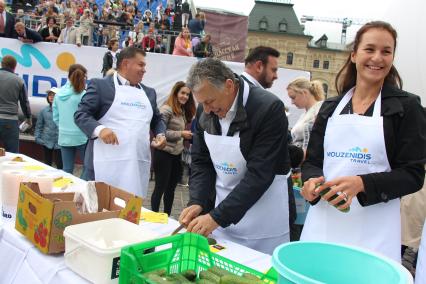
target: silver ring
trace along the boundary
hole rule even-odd
[[[343,194],[345,198],[343,199],[348,200],[348,196],[346,192],[342,192],[342,194]]]

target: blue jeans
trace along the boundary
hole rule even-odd
[[[4,145],[4,147],[7,152],[18,153],[19,153],[19,124],[18,120],[2,119],[0,119],[0,141],[2,141]]]
[[[63,170],[68,173],[73,174],[75,159],[76,154],[78,151],[81,162],[82,161],[84,161],[85,152],[86,144],[82,144],[84,145],[74,146],[61,146],[61,152],[63,164]],[[85,173],[85,169],[83,165],[83,170],[81,175],[80,178],[86,180]]]

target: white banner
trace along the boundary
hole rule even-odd
[[[103,57],[107,50],[105,48],[84,46],[78,47],[74,45],[51,43],[24,44],[17,40],[4,38],[0,38],[0,59],[6,55],[13,55],[18,62],[15,72],[24,79],[27,87],[33,115],[37,114],[46,104],[46,91],[52,87],[59,87],[66,84],[69,66],[75,63],[81,64],[87,68],[89,81],[92,78],[102,77],[101,73]],[[142,83],[153,88],[157,91],[159,105],[165,101],[173,85],[178,81],[185,81],[190,68],[197,60],[196,58],[153,53],[147,53],[147,70]],[[289,82],[298,77],[310,78],[309,72],[279,68],[278,77],[270,91],[279,97],[290,109],[291,114],[289,118],[290,125],[293,125],[302,111],[293,107],[287,95],[286,88]],[[240,74],[244,69],[244,63],[225,62],[235,73]]]

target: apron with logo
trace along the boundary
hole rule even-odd
[[[289,218],[287,180],[286,175],[276,175],[274,180],[268,189],[256,203],[249,209],[241,220],[235,225],[231,225],[225,228],[220,227],[214,231],[214,236],[221,237],[270,255],[276,247],[281,244],[289,241]],[[246,162],[240,150],[240,144],[239,131],[233,137],[229,136],[211,135],[204,131],[204,136],[206,144],[209,150],[211,159],[217,175],[216,180],[216,199],[215,206],[218,206],[240,182],[247,171]],[[249,85],[244,85],[247,89]]]
[[[374,251],[400,262],[401,231],[400,218],[400,199],[395,199],[387,202],[364,207],[360,205],[356,197],[353,197],[349,213],[344,213],[322,200],[310,208],[301,237],[302,241],[324,241],[356,246]],[[389,172],[391,168],[388,162],[384,138],[383,121],[381,114],[381,93],[376,100],[372,117],[352,114],[339,115],[350,100],[353,94],[353,88],[345,95],[328,121],[324,139],[324,175],[326,182],[339,177],[360,175],[378,172]]]
[[[96,181],[101,181],[124,190],[145,198],[147,195],[150,171],[151,154],[149,141],[150,137],[150,124],[153,114],[152,106],[143,89],[118,84],[117,77],[117,72],[113,76],[115,88],[115,98],[108,112],[98,121],[103,125],[113,130],[118,138],[119,145],[106,144],[100,139],[94,140],[94,168]]]

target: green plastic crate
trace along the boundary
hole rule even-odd
[[[250,273],[257,276],[264,281],[264,283],[272,284],[277,282],[277,273],[272,269],[267,275],[221,256],[210,252],[210,250],[207,239],[201,235],[190,233],[185,233],[133,245],[122,248],[121,252],[119,282],[121,284],[156,284],[151,280],[145,278],[143,274],[144,273],[160,269],[166,269],[168,274],[181,272],[190,269],[196,270],[198,276],[200,271],[206,270],[212,266],[217,266],[239,276],[245,273]]]

